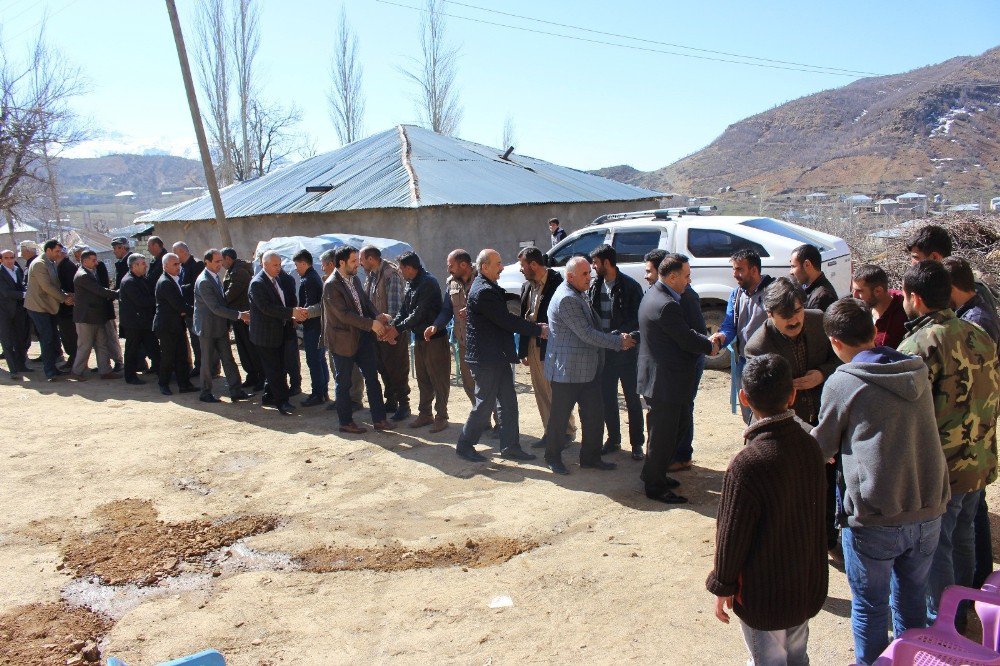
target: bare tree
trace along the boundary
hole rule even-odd
[[[342,5],[339,25],[331,65],[331,73],[332,85],[328,95],[332,120],[341,143],[346,145],[362,137],[365,103],[361,88],[362,84],[363,69],[358,54],[358,39],[348,23],[345,9]]]
[[[458,91],[455,83],[459,50],[446,43],[444,15],[440,12],[443,0],[426,0],[426,9],[421,22],[421,55],[410,69],[400,68],[401,73],[416,85],[419,91],[416,97],[418,115],[425,124],[439,134],[452,135],[457,131],[462,115],[462,109],[458,101]]]
[[[235,172],[231,157],[233,149],[232,129],[230,112],[231,80],[229,47],[230,43],[230,33],[226,0],[201,0],[198,16],[198,46],[197,59],[200,82],[208,107],[206,122],[211,136],[213,157],[217,163],[217,173],[221,186],[234,182]]]
[[[251,144],[249,131],[250,119],[250,108],[254,91],[254,62],[260,44],[259,27],[259,9],[253,0],[238,0],[238,7],[234,17],[233,37],[233,51],[237,93],[240,109],[239,124],[243,154],[247,157],[248,162],[257,161],[250,154]]]
[[[289,156],[296,154],[302,149],[303,143],[295,128],[301,121],[301,111],[295,106],[286,109],[277,104],[269,105],[253,98],[250,103],[248,121],[249,152],[245,155],[235,146],[231,157],[238,173],[250,174],[251,178],[268,173],[271,169],[288,161]]]
[[[505,119],[500,147],[504,150],[515,146],[516,140],[516,130],[514,121],[512,116],[508,114]]]

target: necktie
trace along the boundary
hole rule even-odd
[[[283,291],[280,287],[278,283],[276,278],[272,277],[271,279],[274,287],[278,294],[282,304],[284,306],[286,305],[285,298]]]

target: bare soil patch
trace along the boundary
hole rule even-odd
[[[104,529],[70,539],[62,546],[63,562],[77,577],[97,576],[106,585],[134,584],[141,586],[153,585],[164,578],[177,574],[182,563],[204,556],[217,549],[231,545],[241,539],[273,530],[278,525],[278,518],[273,516],[244,516],[214,520],[196,520],[173,523],[162,522],[151,502],[137,499],[113,501],[100,507],[93,513],[105,523]]]
[[[99,662],[101,658],[99,644],[104,635],[111,629],[113,622],[104,616],[79,607],[75,607],[64,603],[33,604],[12,608],[0,616],[0,664],[35,665],[57,665],[91,663]]]
[[[299,556],[298,562],[304,570],[316,573],[359,570],[396,571],[457,566],[468,568],[480,568],[504,563],[516,556],[537,548],[539,544],[533,540],[517,538],[481,538],[477,540],[470,539],[461,545],[450,543],[429,549],[412,549],[397,543],[381,547],[365,548],[325,546],[309,550]]]

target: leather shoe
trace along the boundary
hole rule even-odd
[[[358,424],[352,421],[353,422],[343,425],[339,425],[339,431],[344,433],[357,434],[363,434],[367,432],[367,429],[358,425]]]
[[[442,417],[438,417],[434,419],[433,424],[429,431],[431,433],[435,433],[440,432],[444,430],[448,427],[449,423],[447,419]]]
[[[192,385],[188,385],[179,388],[178,392],[182,394],[185,393],[190,393],[195,392],[199,390],[198,388]]]
[[[536,455],[528,453],[519,447],[514,448],[504,449],[500,453],[501,458],[522,461],[528,461],[537,459]]]
[[[403,421],[411,416],[411,412],[409,406],[406,404],[401,404],[392,415],[390,418],[394,421]]]
[[[144,385],[146,382],[143,380],[137,378],[136,376],[132,378],[126,378],[125,383],[132,385]]]
[[[579,467],[607,471],[613,470],[617,468],[617,464],[612,462],[608,462],[598,459],[591,462],[581,462]]]
[[[200,402],[211,403],[220,403],[221,401],[213,395],[209,393],[210,394],[202,394],[199,398]]]
[[[603,445],[601,451],[601,455],[607,455],[614,452],[621,451],[622,449],[620,442],[618,443],[607,441]]]
[[[429,415],[418,415],[418,417],[412,421],[409,425],[410,428],[419,428],[434,423],[434,418]]]
[[[122,375],[118,373],[114,372],[110,372],[101,375],[101,380],[114,380],[121,379]]]
[[[173,394],[171,390],[168,386],[160,385],[159,390],[162,395],[169,396]]]
[[[291,415],[294,411],[294,406],[287,401],[277,405],[278,412],[285,416]]]
[[[383,431],[391,429],[391,424],[386,420],[384,419],[381,421],[373,423],[373,428],[377,431]]]
[[[644,460],[645,457],[642,448],[633,448],[632,451],[631,456],[633,460],[640,461]]]
[[[233,401],[243,400],[247,400],[251,398],[254,394],[246,392],[242,389],[238,389],[230,392],[230,399]]]
[[[666,490],[659,494],[646,492],[647,498],[667,504],[681,504],[689,502],[687,498],[676,494],[670,490]]]
[[[472,447],[466,448],[456,448],[456,454],[460,457],[471,462],[484,462],[488,460],[486,457],[479,453]]]
[[[322,404],[327,400],[325,396],[313,394],[301,402],[302,407],[307,407],[316,406]]]
[[[553,473],[561,475],[569,475],[569,471],[561,461],[552,462],[547,462],[547,466]]]

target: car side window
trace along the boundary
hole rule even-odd
[[[639,263],[643,262],[645,255],[651,250],[655,249],[659,246],[660,230],[636,230],[632,231],[615,231],[612,245],[617,252],[617,263]]]
[[[591,251],[603,243],[606,235],[606,233],[602,230],[582,234],[575,238],[571,239],[563,245],[555,250],[550,256],[550,266],[557,267],[565,266],[569,259],[578,255],[588,256]]]
[[[762,245],[728,232],[716,229],[701,229],[689,228],[687,236],[687,247],[692,256],[699,258],[728,258],[737,250],[747,248],[754,250],[762,257],[770,256]]]

